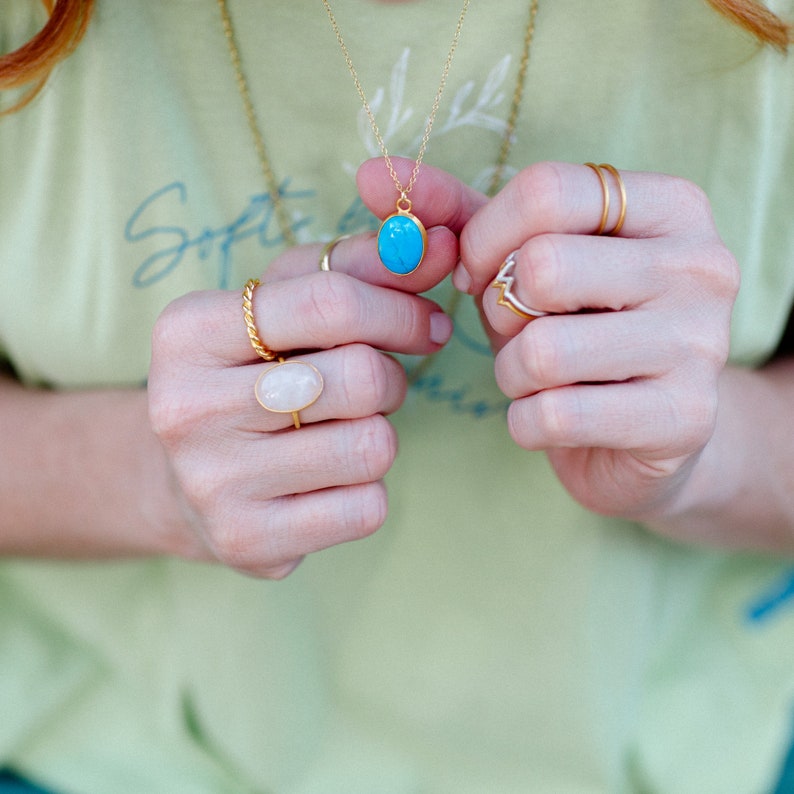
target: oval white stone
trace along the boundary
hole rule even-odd
[[[324,384],[322,376],[318,369],[307,362],[294,360],[277,364],[264,372],[258,378],[255,388],[256,398],[264,408],[272,412],[283,413],[293,413],[304,409],[316,402],[322,392]]]

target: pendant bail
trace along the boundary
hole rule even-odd
[[[398,213],[403,214],[412,214],[412,203],[405,192],[402,192],[400,196],[396,202],[396,208]]]

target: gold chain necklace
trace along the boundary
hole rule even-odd
[[[226,39],[239,93],[242,100],[249,128],[276,219],[284,241],[290,246],[298,245],[282,195],[281,189],[271,164],[254,108],[226,0],[217,0]],[[535,28],[539,0],[531,0],[528,21],[525,29],[522,52],[509,112],[496,161],[487,192],[489,196],[494,195],[501,185],[515,135],[515,130],[521,106]],[[446,62],[442,79],[431,114],[434,118],[446,79],[469,2],[467,0],[461,12],[452,46]],[[426,128],[415,167],[406,189],[406,194],[416,181],[432,125],[432,119]],[[460,296],[456,292],[450,311],[453,315]],[[369,109],[370,123],[374,125],[374,116]],[[393,176],[397,185],[400,190],[399,180]],[[379,133],[375,136],[383,145]],[[328,2],[323,1],[329,12]]]
[[[404,187],[394,168],[386,146],[341,32],[328,0],[322,0],[332,27],[375,137],[379,146],[390,175],[398,192],[396,211],[382,222],[377,237],[379,258],[386,268],[396,275],[407,275],[417,269],[423,258],[427,242],[427,235],[424,225],[412,212],[412,203],[408,197],[416,182],[458,43],[470,0],[464,0],[447,57],[444,64],[440,80],[408,183]]]
[[[221,15],[222,23],[240,96],[242,100],[249,128],[276,219],[285,242],[291,247],[297,246],[298,242],[293,231],[292,224],[283,201],[280,187],[272,167],[256,115],[242,64],[240,53],[226,0],[217,0]]]

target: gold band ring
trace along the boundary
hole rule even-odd
[[[598,177],[601,184],[603,199],[603,208],[598,228],[594,234],[599,236],[606,234],[610,236],[616,236],[621,230],[625,222],[627,203],[627,196],[624,182],[617,168],[607,163],[597,164],[590,162],[584,164],[593,170]],[[605,233],[610,207],[610,193],[609,184],[602,170],[607,170],[613,176],[617,183],[620,197],[620,207],[618,220],[611,231]]]
[[[626,215],[627,201],[627,196],[624,182],[617,168],[607,163],[602,163],[599,167],[609,171],[615,179],[618,186],[620,198],[620,207],[619,216],[616,224],[609,234],[611,236],[615,236],[619,234],[624,224]]]
[[[327,243],[323,248],[319,262],[319,269],[324,272],[331,272],[330,262],[331,254],[335,246],[341,241],[349,238],[350,234],[347,234],[338,236]]]
[[[601,185],[603,197],[603,207],[600,222],[595,234],[601,236],[604,232],[608,217],[610,205],[610,198],[609,187],[602,169],[596,163],[588,162],[584,164],[593,170],[598,177]]]
[[[531,320],[535,318],[548,315],[548,312],[533,309],[522,302],[512,293],[512,288],[515,282],[513,272],[516,262],[517,251],[512,251],[504,261],[491,287],[501,290],[496,303],[508,308],[515,314],[525,320]]]
[[[243,299],[242,304],[245,324],[251,344],[255,352],[266,361],[272,361],[277,358],[277,354],[265,346],[258,334],[253,315],[252,303],[254,291],[260,284],[259,279],[249,279],[247,282],[243,291]]]

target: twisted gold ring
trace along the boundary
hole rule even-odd
[[[258,334],[253,315],[252,303],[254,291],[260,284],[259,279],[249,279],[244,287],[242,304],[245,324],[251,344],[255,352],[266,361],[272,361],[277,358],[277,354],[265,346]]]

